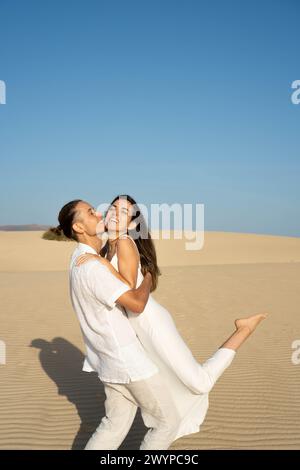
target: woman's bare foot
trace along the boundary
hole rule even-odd
[[[235,320],[235,325],[237,330],[239,330],[243,328],[248,328],[250,332],[253,332],[256,328],[260,322],[268,316],[268,313],[260,313],[262,314],[257,314],[249,317]]]
[[[256,328],[260,322],[268,316],[268,313],[257,314],[246,318],[237,319],[235,322],[236,329],[234,333],[229,337],[221,347],[226,348],[232,349],[235,351],[242,345]]]

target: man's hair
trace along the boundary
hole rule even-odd
[[[76,232],[73,229],[73,224],[75,221],[77,210],[76,208],[79,202],[82,202],[82,200],[78,199],[69,202],[63,206],[59,213],[58,217],[59,225],[57,228],[58,231],[62,231],[66,237],[73,240],[78,241]]]

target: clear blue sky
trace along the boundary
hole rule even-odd
[[[55,224],[58,210],[66,202],[74,198],[83,198],[96,205],[109,201],[117,193],[129,193],[143,203],[203,203],[205,207],[205,229],[300,236],[300,106],[291,103],[291,83],[300,78],[299,54],[300,34],[300,2],[296,0],[206,1],[197,0],[81,1],[67,0],[53,1],[0,0],[0,77],[7,85],[7,104],[0,107],[0,224],[46,223]]]

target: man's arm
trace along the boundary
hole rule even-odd
[[[119,297],[116,301],[118,304],[133,312],[138,314],[142,313],[147,303],[149,296],[150,291],[152,284],[152,278],[150,273],[146,273],[146,274],[142,283],[138,288],[127,291]]]
[[[132,287],[129,281],[121,275],[119,271],[114,268],[110,261],[109,261],[105,258],[98,256],[98,259],[99,257],[101,263],[105,265],[109,269],[111,273],[121,281],[126,284],[130,287]]]
[[[85,263],[90,269],[86,268],[85,276],[88,288],[98,301],[106,305],[110,308],[114,307],[116,303],[130,310],[134,313],[142,313],[145,307],[149,297],[150,290],[152,286],[152,278],[150,273],[146,273],[145,277],[141,285],[136,289],[131,289],[127,283],[122,282],[120,278],[114,274],[109,268],[102,263],[96,262],[98,263]]]

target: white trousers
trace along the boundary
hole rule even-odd
[[[139,450],[146,450],[167,449],[174,440],[179,423],[179,416],[176,415],[176,410],[169,395],[166,391],[162,384],[160,373],[156,374],[146,379],[128,383],[111,383],[103,382],[106,396],[105,405],[105,417],[103,417],[100,424],[86,445],[85,450],[109,450],[118,449],[128,433],[134,420],[138,407],[140,407],[142,414],[145,413],[148,419],[147,423],[150,428],[144,437]]]
[[[149,378],[143,380],[127,383],[113,383],[103,382],[106,396],[105,405],[105,414],[96,430],[86,445],[85,450],[113,450],[119,448],[129,431],[134,420],[138,407],[142,408],[141,413],[148,430],[140,446],[140,450],[167,450],[175,439],[182,418],[178,413],[170,395],[164,386],[159,372]],[[199,381],[203,383],[208,392],[223,372],[231,363],[236,353],[232,350],[227,348],[220,348],[198,369]]]

